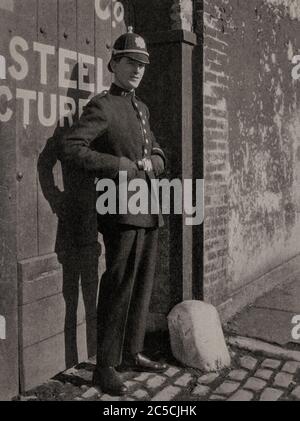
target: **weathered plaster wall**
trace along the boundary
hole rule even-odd
[[[300,84],[291,78],[292,65],[291,60],[300,48],[300,6],[296,0],[215,0],[204,3],[204,64],[205,70],[204,103],[205,115],[204,154],[206,187],[205,262],[204,296],[217,305],[223,303],[245,286],[277,266],[300,253],[300,225],[299,221],[300,201]]]

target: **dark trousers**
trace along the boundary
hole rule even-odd
[[[158,228],[140,228],[123,225],[115,225],[102,230],[106,253],[106,271],[103,275],[100,283],[97,324],[97,366],[118,366],[122,360],[122,356],[126,353],[134,354],[143,350],[147,318],[153,284],[157,251]]]

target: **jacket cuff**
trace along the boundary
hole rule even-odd
[[[163,159],[165,168],[166,168],[166,158],[164,152],[158,147],[153,147],[151,153],[151,155],[158,155]]]

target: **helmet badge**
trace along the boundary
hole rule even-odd
[[[144,39],[140,37],[136,37],[135,42],[136,46],[142,49],[145,49],[146,47],[146,45]]]

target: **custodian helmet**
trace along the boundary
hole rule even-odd
[[[112,72],[111,65],[111,61],[116,57],[121,57],[125,56],[142,63],[146,64],[150,63],[149,59],[149,55],[145,41],[139,34],[133,33],[133,28],[128,26],[128,32],[122,35],[115,41],[112,52],[112,56],[108,66],[109,71]]]

